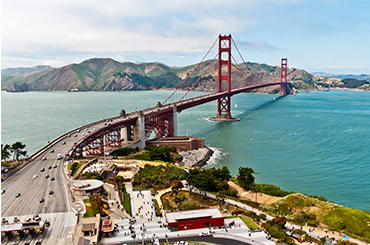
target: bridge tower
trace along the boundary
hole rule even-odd
[[[281,61],[281,67],[280,82],[283,83],[285,83],[280,85],[280,94],[286,95],[287,93],[287,58],[282,58]]]
[[[222,82],[226,83],[227,87],[227,92],[230,93],[231,91],[231,34],[223,36],[219,34],[219,39],[218,62],[218,88],[217,92],[222,92]],[[217,105],[218,103],[217,116],[215,117],[211,117],[208,119],[215,121],[238,121],[238,118],[232,118],[230,110],[231,110],[231,95],[226,95],[225,97],[218,99]]]

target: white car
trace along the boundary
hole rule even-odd
[[[207,236],[205,237],[211,236],[211,233],[209,232],[203,232],[198,235],[202,237]]]
[[[189,245],[189,243],[184,241],[179,241],[175,244],[178,245]]]
[[[35,179],[39,176],[35,174],[33,177],[33,179]]]

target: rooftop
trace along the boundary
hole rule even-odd
[[[181,221],[193,219],[217,218],[223,217],[223,216],[220,211],[216,208],[211,208],[209,209],[203,209],[193,210],[174,212],[170,212],[165,214],[168,223],[178,222]]]
[[[99,180],[82,180],[84,181],[80,181],[74,184],[73,184],[72,188],[76,190],[91,190],[96,189],[102,186],[103,186],[103,182]]]

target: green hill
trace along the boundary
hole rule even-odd
[[[196,64],[183,67],[171,67],[158,63],[148,63],[136,64],[129,62],[122,63],[109,58],[96,58],[86,60],[78,64],[72,64],[59,68],[53,68],[49,66],[39,66],[28,68],[9,68],[2,70],[1,83],[1,89],[12,92],[33,91],[67,91],[71,90],[86,91],[108,91],[131,90],[149,90],[165,88],[176,88],[193,70]],[[332,87],[343,87],[350,83],[352,88],[370,89],[368,81],[363,81],[357,82],[352,80],[342,82],[342,80],[337,78],[328,78],[315,76],[303,70],[295,69],[288,69],[287,80],[294,82],[293,91],[298,90],[311,90]],[[237,65],[232,65],[232,88],[243,87],[247,84],[263,83],[280,79],[280,67],[266,65],[268,64],[247,63],[248,68],[243,64],[239,66],[243,68],[243,71]],[[217,62],[212,63],[210,68],[206,69],[212,61],[208,60],[200,64],[198,68],[191,76],[184,85],[190,87],[199,77],[203,75],[195,88],[197,90],[203,90],[207,89],[209,91],[217,89]],[[279,92],[279,86],[269,87],[258,90],[258,92],[275,93]]]

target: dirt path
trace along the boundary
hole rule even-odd
[[[259,204],[264,204],[268,205],[276,201],[281,199],[281,197],[276,197],[261,193],[258,193],[256,198],[256,194],[256,193],[252,191],[246,191],[242,188],[231,181],[228,182],[228,183],[231,189],[236,189],[238,192],[239,196],[250,200],[252,201],[256,201],[256,199]]]

